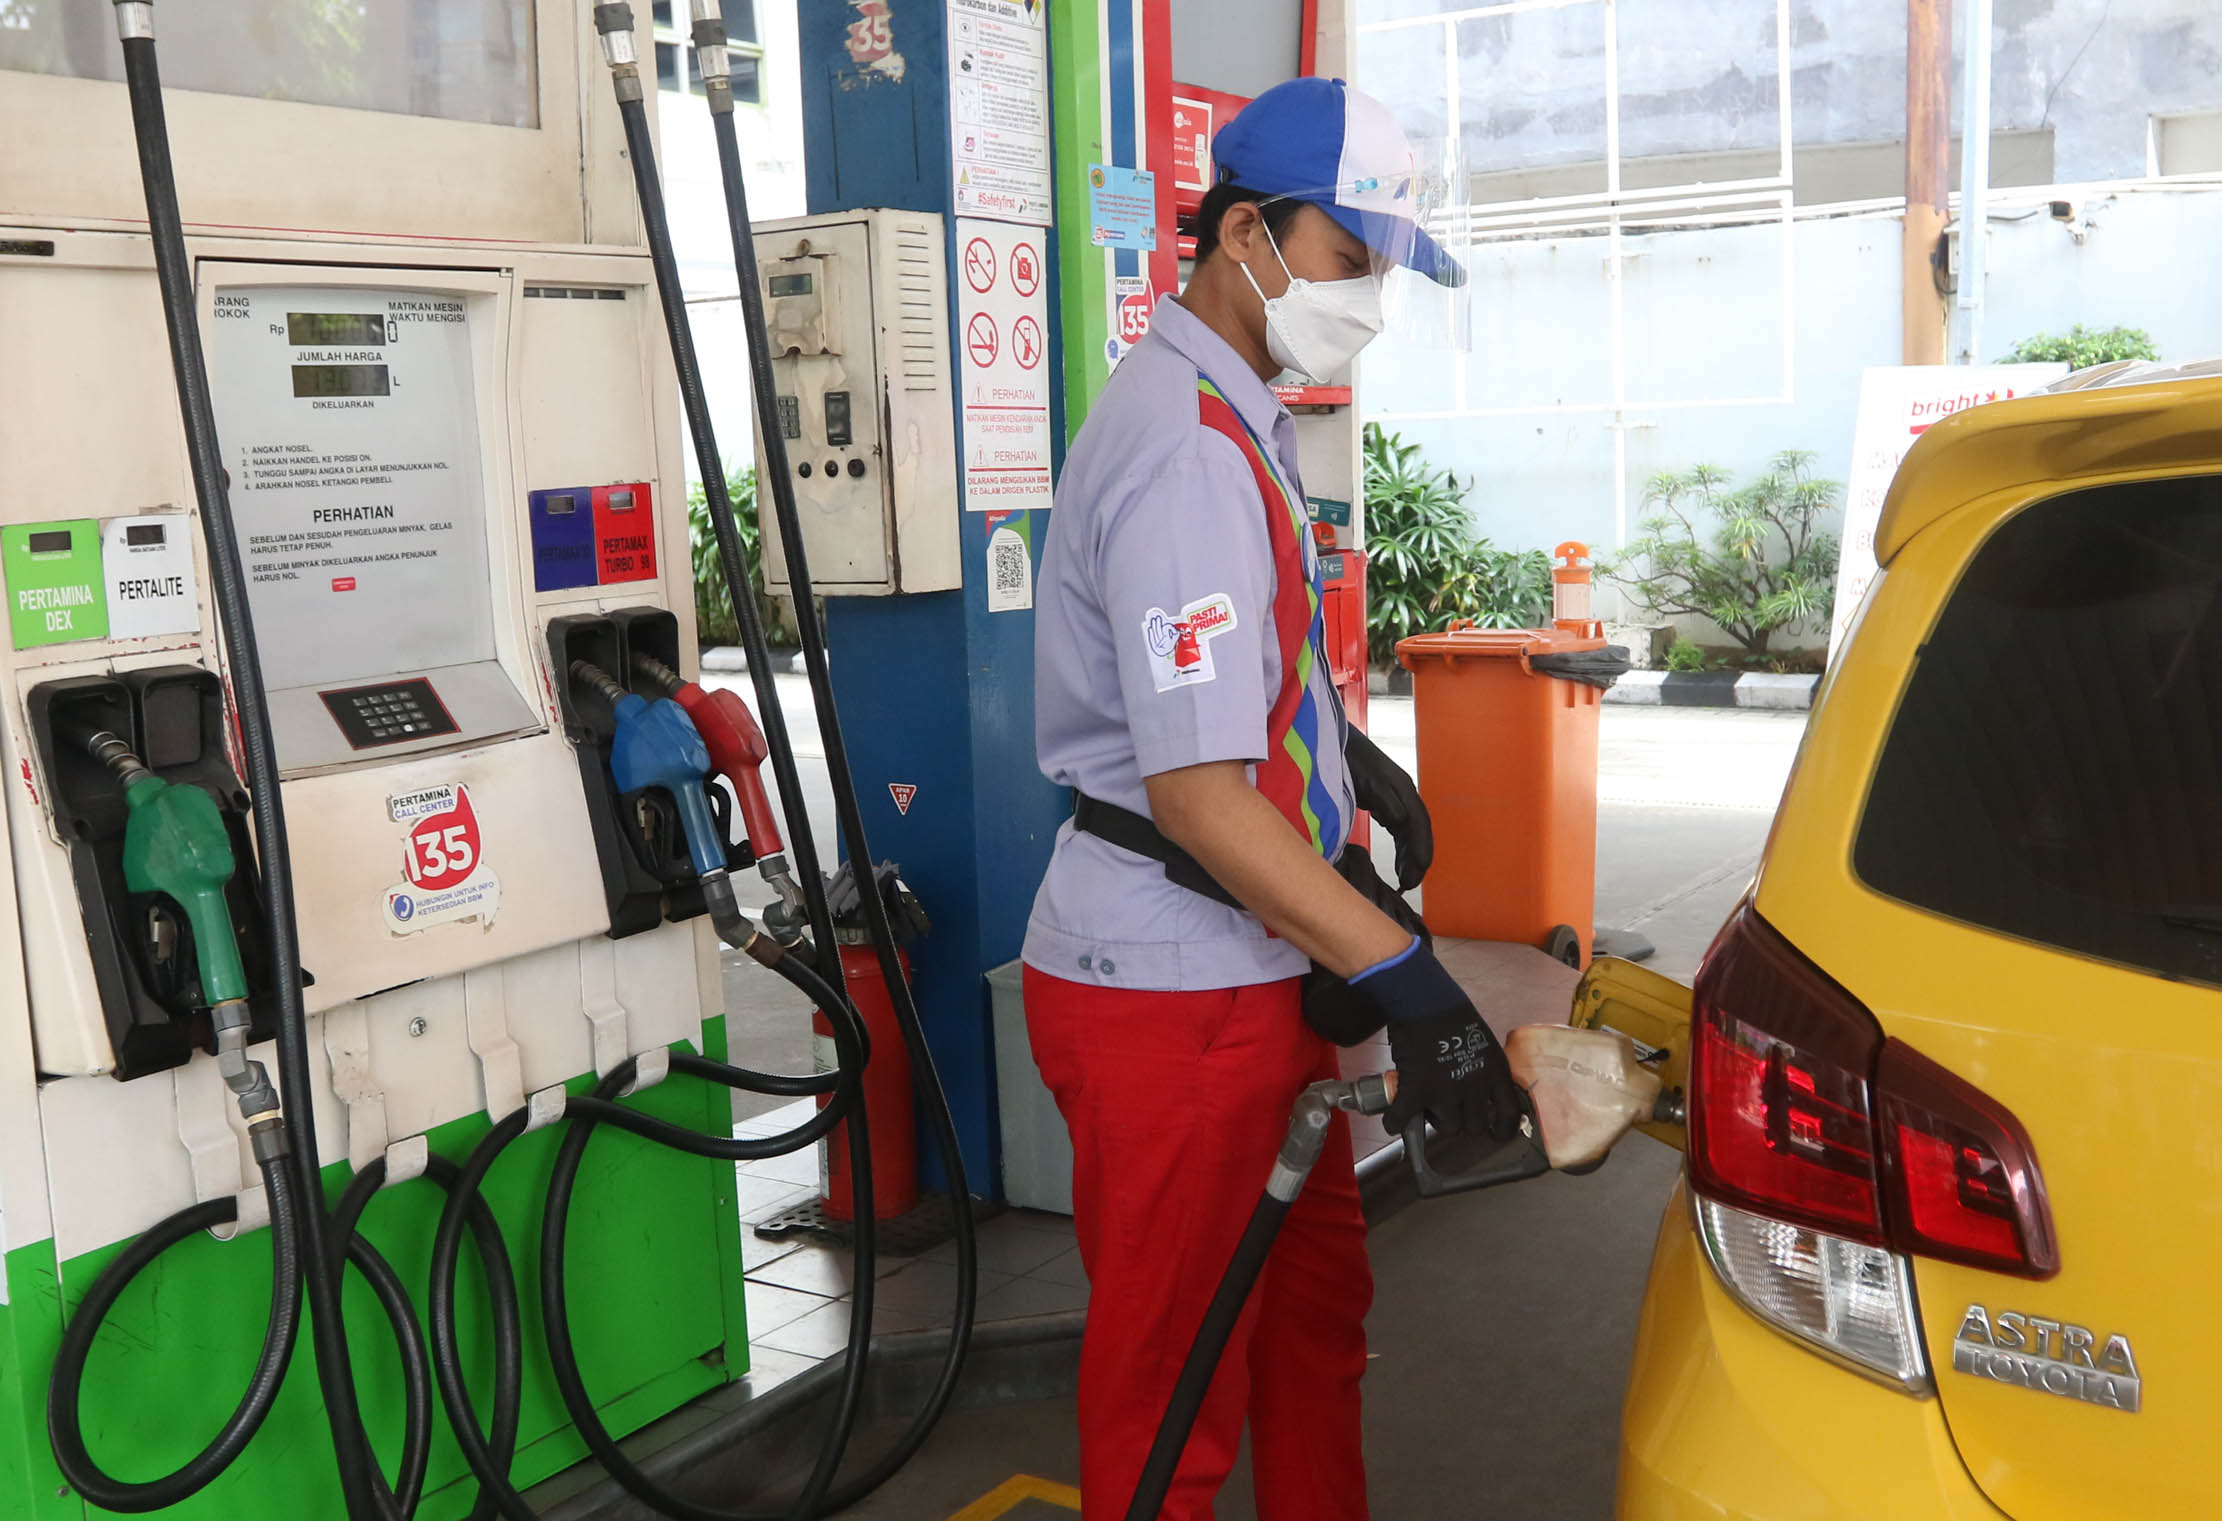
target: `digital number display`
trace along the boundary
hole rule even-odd
[[[166,543],[166,530],[163,524],[131,524],[126,526],[126,547],[158,547]]]
[[[813,276],[809,273],[772,274],[768,279],[768,292],[772,298],[799,296],[811,294],[814,288]]]
[[[339,347],[386,344],[385,317],[377,314],[288,312],[286,317],[288,341],[294,346]]]
[[[33,555],[58,554],[69,554],[73,548],[73,538],[69,529],[31,532],[27,538],[28,552]]]
[[[390,394],[389,368],[385,365],[358,364],[354,365],[292,365],[293,395],[297,398],[382,397]]]

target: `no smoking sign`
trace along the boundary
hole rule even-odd
[[[1051,506],[1047,284],[1044,235],[1040,228],[980,220],[960,219],[952,245],[961,278],[957,283],[962,457],[965,505],[969,510],[1011,512]]]

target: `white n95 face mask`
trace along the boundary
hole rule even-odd
[[[1341,368],[1383,329],[1384,319],[1378,279],[1370,275],[1332,281],[1312,281],[1292,275],[1268,231],[1268,240],[1290,281],[1280,297],[1266,298],[1245,264],[1242,269],[1263,303],[1267,324],[1267,345],[1270,356],[1287,370],[1320,384]]]

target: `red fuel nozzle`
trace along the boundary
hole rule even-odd
[[[725,777],[732,786],[740,808],[746,837],[758,859],[780,855],[785,847],[760,772],[761,765],[769,756],[768,744],[746,702],[736,693],[724,689],[712,690],[684,680],[659,661],[643,654],[633,657],[637,671],[664,687],[693,721],[709,751],[714,772]]]

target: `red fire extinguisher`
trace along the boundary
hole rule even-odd
[[[857,930],[837,931],[842,972],[851,998],[867,1030],[871,1050],[862,1085],[871,1149],[875,1218],[887,1219],[907,1213],[918,1201],[914,1108],[910,1061],[879,960],[867,937]],[[834,1220],[854,1220],[856,1205],[851,1175],[847,1125],[837,1126],[820,1145],[823,1214]],[[834,1066],[832,1026],[823,1010],[814,1011],[815,1046],[822,1071]],[[897,952],[904,976],[909,977],[908,957]],[[819,1097],[819,1108],[830,1102],[830,1096]]]

